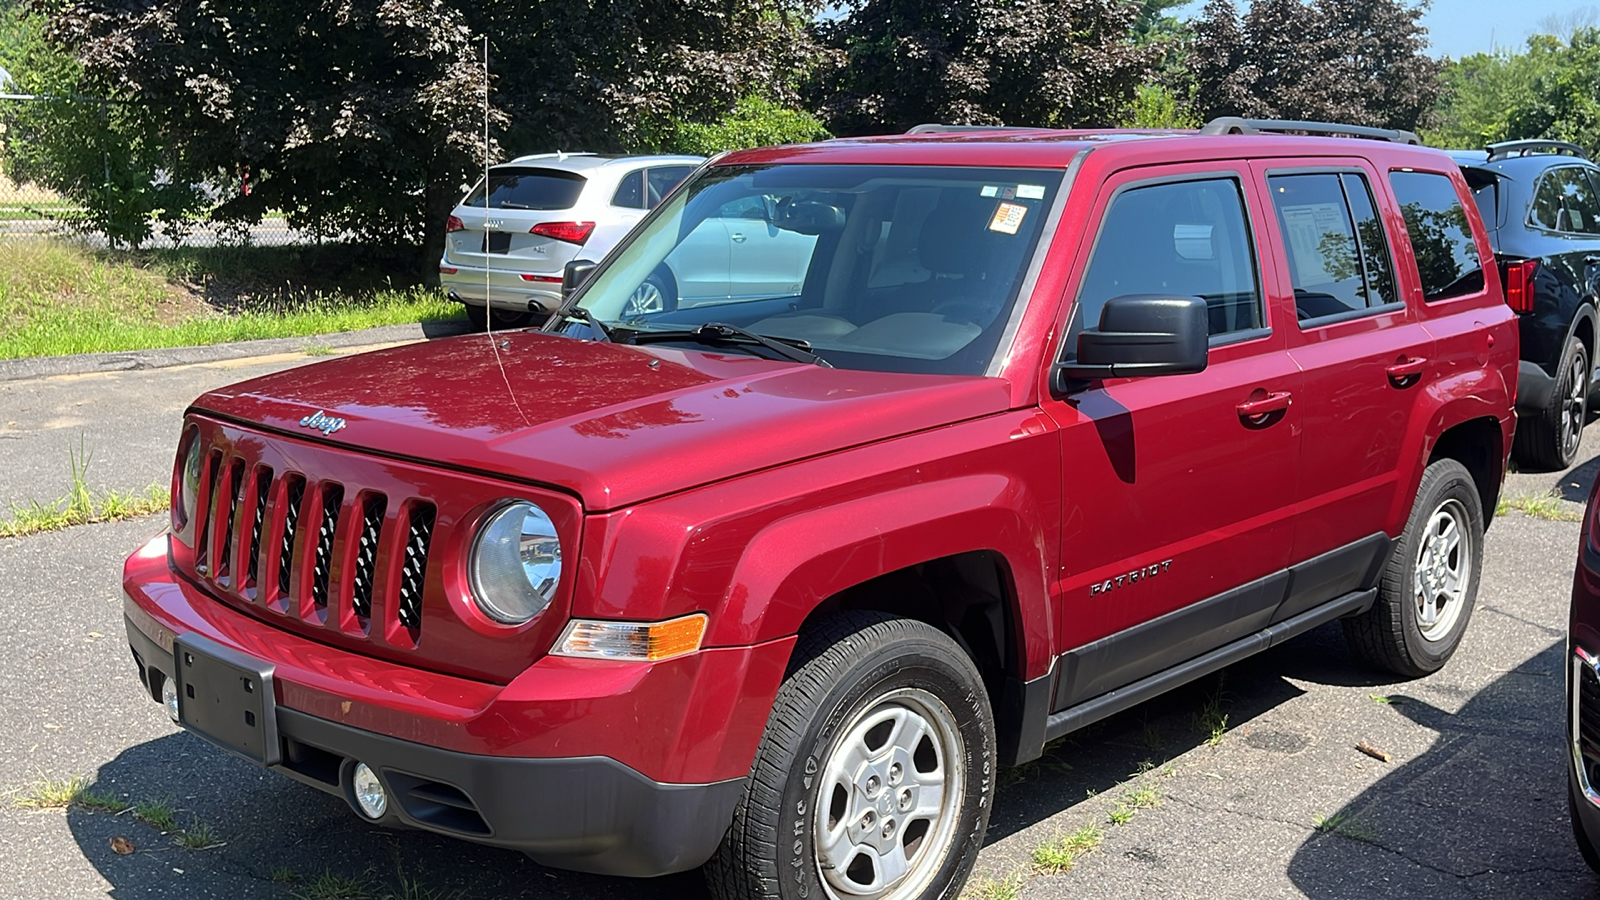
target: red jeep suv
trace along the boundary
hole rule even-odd
[[[709,163],[675,190],[599,266],[570,265],[571,294],[542,330],[473,335],[315,364],[207,393],[187,413],[175,462],[172,528],[126,562],[127,629],[145,686],[179,724],[226,750],[343,798],[365,819],[514,848],[554,866],[637,877],[702,867],[719,898],[922,898],[957,894],[983,843],[999,767],[1037,757],[1047,741],[1337,618],[1359,657],[1406,677],[1438,670],[1455,650],[1473,611],[1486,521],[1498,495],[1514,424],[1518,339],[1479,215],[1455,163],[1404,134],[1337,126],[1221,120],[1196,133],[953,131],[735,152]],[[729,267],[746,236],[783,232],[786,260]],[[648,306],[632,302],[641,285],[676,287]]]

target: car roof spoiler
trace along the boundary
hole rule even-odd
[[[1569,142],[1544,139],[1526,139],[1489,143],[1485,148],[1490,162],[1513,157],[1527,156],[1536,153],[1550,153],[1560,155],[1569,155],[1588,160],[1588,155],[1582,147]]]
[[[1208,122],[1200,129],[1200,133],[1206,135],[1280,133],[1296,133],[1313,135],[1354,137],[1380,140],[1413,145],[1421,145],[1422,141],[1416,133],[1410,131],[1378,128],[1347,124],[1292,120],[1264,119],[1249,119],[1238,117],[1219,117]]]

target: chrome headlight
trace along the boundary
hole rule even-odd
[[[486,615],[500,623],[518,625],[533,619],[551,603],[559,584],[562,571],[562,550],[555,526],[550,516],[533,503],[517,501],[500,508],[482,526],[473,547],[470,560],[470,578],[475,602]]]
[[[197,507],[201,473],[201,442],[198,429],[191,427],[184,436],[182,443],[184,447],[178,486],[179,495],[172,506],[174,513],[174,529],[181,529],[194,519]]]

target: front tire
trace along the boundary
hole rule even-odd
[[[705,870],[710,892],[720,900],[926,900],[957,896],[975,864],[987,827],[995,779],[995,731],[982,679],[970,659],[947,635],[924,623],[871,612],[847,612],[833,615],[802,633],[761,742],[752,771],[728,834]]]
[[[1424,472],[1404,533],[1392,548],[1373,606],[1365,613],[1342,620],[1347,640],[1355,654],[1374,665],[1407,678],[1422,677],[1440,669],[1455,652],[1471,618],[1481,571],[1484,524],[1481,499],[1471,475],[1460,462],[1449,458],[1434,461]]]
[[[1518,462],[1533,470],[1556,471],[1567,469],[1576,461],[1586,420],[1590,365],[1587,351],[1581,341],[1574,337],[1569,339],[1563,352],[1549,407],[1519,421],[1514,448]]]

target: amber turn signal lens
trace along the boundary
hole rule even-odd
[[[567,627],[553,652],[557,655],[577,657],[655,661],[671,658],[698,650],[707,624],[707,616],[699,613],[657,623],[639,623],[593,620],[573,620]]]

